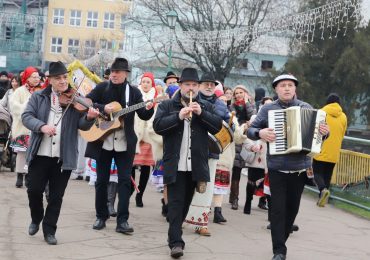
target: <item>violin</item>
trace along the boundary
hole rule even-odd
[[[91,99],[83,97],[76,89],[69,87],[67,90],[59,95],[59,102],[61,106],[66,108],[66,110],[71,106],[72,106],[78,111],[82,113],[82,112],[86,112],[90,107],[93,107],[93,103]],[[105,115],[100,112],[99,111],[99,116],[105,119],[108,119]]]
[[[76,89],[69,87],[67,90],[59,95],[59,102],[62,108],[63,107],[67,107],[72,105],[75,109],[82,113],[82,112],[86,112],[91,106],[92,108],[93,103],[91,99],[83,97],[78,93]]]

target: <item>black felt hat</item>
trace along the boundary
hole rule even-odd
[[[61,61],[56,61],[58,62],[51,62],[49,65],[49,77],[56,76],[68,73],[68,72],[65,66]]]
[[[130,71],[127,59],[118,57],[118,58],[115,59],[111,66],[111,71],[125,71],[130,72]]]
[[[175,79],[179,80],[179,78],[174,72],[170,71],[169,71],[163,81],[164,81],[165,84],[167,80],[171,78],[175,78]]]
[[[179,80],[178,81],[179,83],[187,81],[192,81],[199,82],[199,78],[197,70],[193,68],[184,68],[181,75]]]
[[[218,85],[219,84],[216,80],[213,74],[214,73],[208,72],[205,73],[204,72],[200,80],[200,84],[202,82],[212,82],[216,84],[214,85]]]

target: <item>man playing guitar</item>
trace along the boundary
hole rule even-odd
[[[123,126],[116,129],[109,134],[102,140],[101,139],[88,143],[85,156],[95,159],[97,164],[97,179],[95,187],[96,192],[95,196],[96,220],[92,229],[101,230],[106,226],[105,223],[109,217],[109,213],[107,205],[107,188],[109,181],[109,175],[112,158],[114,158],[117,166],[118,176],[118,195],[119,199],[116,232],[123,233],[131,233],[135,230],[128,224],[129,212],[129,202],[131,191],[131,171],[136,149],[137,137],[134,131],[134,113],[129,113],[121,118],[121,122]],[[142,95],[138,89],[130,85],[127,80],[127,76],[130,71],[127,60],[123,58],[116,58],[111,67],[110,81],[106,81],[99,84],[86,96],[93,101],[95,107],[99,108],[99,111],[104,111],[108,116],[115,111],[115,107],[110,103],[116,101],[124,108],[130,106],[143,102]],[[145,106],[135,111],[142,120],[149,120],[152,116],[154,112],[152,102],[148,102]]]

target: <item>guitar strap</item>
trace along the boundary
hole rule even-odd
[[[129,84],[128,83],[126,84],[125,97],[126,107],[130,106],[129,105],[129,102],[130,88]]]

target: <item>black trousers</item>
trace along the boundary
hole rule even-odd
[[[141,166],[140,167],[140,176],[138,186],[140,193],[138,193],[141,197],[144,193],[150,176],[150,171],[151,167],[149,166],[143,165]],[[133,167],[132,170],[132,176],[135,181],[135,177],[136,167]],[[135,190],[134,186],[132,183],[131,193],[133,193]]]
[[[43,156],[36,156],[30,165],[28,170],[29,178],[29,186],[27,191],[29,200],[29,205],[31,214],[32,222],[38,224],[42,222],[43,231],[44,235],[49,234],[55,235],[57,227],[57,223],[60,213],[64,194],[70,177],[71,171],[61,170],[62,163],[58,162],[58,158],[54,158]],[[48,182],[49,184],[49,198],[45,213],[44,215],[43,198],[43,193]]]
[[[306,172],[299,173],[285,173],[269,169],[269,174],[271,197],[271,231],[273,250],[274,254],[287,254],[287,248],[285,244],[289,236],[291,229],[299,210],[301,197],[307,176]]]
[[[109,151],[102,149],[100,156],[96,163],[97,175],[97,179],[95,185],[95,199],[96,217],[100,219],[105,220],[109,218],[109,213],[107,205],[108,200],[107,195],[107,189],[109,182],[110,172],[112,160],[114,158],[117,167],[118,177],[118,194],[119,202],[118,200],[117,223],[119,224],[128,220],[129,216],[129,203],[131,192],[131,171],[134,158],[134,154],[130,154],[126,152]]]
[[[313,163],[312,165],[314,174],[314,178],[320,192],[321,194],[321,192],[324,188],[329,189],[332,176],[334,167],[335,167],[335,163],[326,162],[320,161],[313,159]]]
[[[184,248],[185,244],[182,238],[182,224],[185,219],[189,209],[192,200],[196,185],[196,182],[192,181],[192,176],[191,172],[177,172],[176,182],[167,185],[168,207],[168,212],[167,217],[169,222],[168,239],[169,246],[171,249],[175,246],[179,246]]]
[[[241,175],[241,170],[243,169],[235,166],[232,169],[232,178],[231,176],[232,181],[240,181]]]
[[[264,178],[264,174],[265,170],[263,169],[255,168],[251,167],[249,168],[248,169],[248,182],[246,188],[246,199],[247,201],[251,201],[253,200],[253,196],[255,191],[258,187],[255,186],[256,181],[262,178]],[[253,182],[255,184],[252,184]],[[262,184],[263,186],[263,181]],[[250,183],[251,181],[252,183]]]

